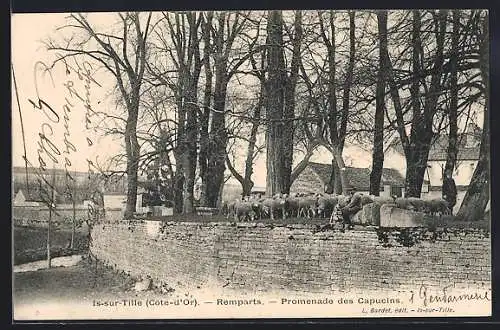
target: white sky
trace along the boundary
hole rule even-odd
[[[48,75],[43,76],[41,72],[36,75],[40,97],[52,107],[60,116],[60,123],[51,123],[43,113],[31,105],[29,98],[37,103],[34,68],[38,60],[49,64],[54,58],[54,54],[49,54],[44,48],[40,41],[55,33],[55,27],[64,24],[64,17],[68,14],[13,14],[12,19],[12,59],[18,90],[23,119],[28,160],[35,166],[39,166],[37,151],[39,138],[43,123],[50,123],[54,135],[50,137],[54,143],[60,149],[61,155],[57,157],[59,164],[55,164],[55,168],[62,168],[65,160],[64,156],[68,157],[72,164],[69,170],[87,171],[87,157],[94,160],[96,156],[101,155],[98,160],[102,159],[102,154],[109,154],[120,149],[120,142],[114,142],[109,138],[98,140],[91,131],[87,131],[84,126],[85,109],[82,102],[71,98],[63,84],[69,79],[73,81],[75,88],[83,96],[86,90],[74,71],[69,76],[65,74],[65,70],[60,66],[53,71],[53,85]],[[20,120],[14,87],[12,93],[12,162],[14,166],[24,166],[23,147]],[[111,81],[103,81],[96,77],[103,87],[92,85],[90,91],[90,98],[92,106],[95,111],[103,111],[103,103],[104,94],[113,86]],[[66,96],[74,106],[69,116],[68,127],[70,134],[68,138],[79,151],[66,154],[62,153],[65,149],[63,139],[64,130],[63,109],[65,102]],[[88,147],[86,136],[94,142],[94,147]],[[53,167],[48,157],[44,155],[49,167]],[[46,134],[50,136],[50,129],[46,126]]]

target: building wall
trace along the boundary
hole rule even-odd
[[[456,215],[462,203],[466,193],[466,191],[460,190],[458,191],[457,192],[457,201],[453,209],[453,214],[455,214]],[[438,190],[440,191],[430,191],[427,193],[422,193],[421,198],[424,199],[435,199],[442,198],[442,191]]]
[[[436,290],[454,283],[456,288],[490,287],[490,235],[478,229],[452,231],[434,241],[424,238],[409,248],[393,241],[391,246],[382,244],[375,230],[367,228],[356,229],[343,232],[330,230],[319,231],[312,225],[265,226],[252,224],[204,223],[171,222],[167,223],[156,222],[154,226],[148,226],[149,222],[138,222],[120,221],[115,223],[101,223],[93,226],[91,251],[96,258],[117,269],[122,270],[135,277],[150,276],[156,284],[165,283],[176,289],[193,288],[221,287],[270,292],[282,290],[300,292],[362,291],[381,290],[417,290],[423,284]]]
[[[459,161],[457,169],[454,171],[453,176],[456,185],[468,186],[472,177],[474,171],[478,161],[468,160],[462,160],[464,161]],[[432,186],[441,186],[443,182],[442,177],[442,172],[444,168],[446,161],[428,161],[428,175]]]
[[[14,225],[25,226],[47,226],[49,217],[51,217],[51,222],[55,225],[59,225],[63,226],[72,224],[73,218],[73,209],[72,205],[58,205],[56,210],[57,214],[53,212],[50,214],[48,207],[32,206],[12,206],[12,218]],[[107,209],[101,217],[106,217],[107,221],[114,222],[123,219],[123,209]],[[89,208],[80,204],[75,206],[75,216],[78,223],[89,219]]]
[[[404,177],[405,177],[406,171],[406,160],[404,156],[397,152],[395,152],[393,148],[388,148],[384,155],[384,167],[387,168],[391,168],[395,169]]]
[[[104,200],[104,208],[107,209],[111,209],[120,208],[125,209],[125,208],[127,197],[126,195],[106,195],[106,194],[103,196]]]

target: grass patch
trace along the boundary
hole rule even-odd
[[[23,263],[46,259],[47,227],[14,226],[14,252],[13,259],[15,265]],[[71,229],[54,228],[51,232],[51,256],[56,257],[65,256],[77,253],[81,253],[87,251],[89,243],[88,232],[81,230],[76,230],[75,235],[74,248],[70,250],[71,233]]]

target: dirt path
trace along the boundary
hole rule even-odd
[[[95,263],[90,263],[87,259],[74,266],[68,267],[60,267],[13,274],[14,278],[14,300],[15,304],[30,304],[35,302],[52,301],[87,301],[91,302],[95,299],[113,298],[120,299],[135,297],[142,298],[153,296],[161,295],[161,293],[152,291],[144,292],[135,292],[131,290],[135,284],[134,280],[127,276],[114,271],[101,265],[97,266],[97,276]]]

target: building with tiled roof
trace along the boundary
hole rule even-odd
[[[465,132],[458,135],[458,144],[457,163],[453,175],[457,189],[457,202],[453,211],[456,212],[460,206],[473,174],[478,162],[479,158],[481,135],[481,128],[471,122]],[[432,198],[441,197],[443,180],[444,168],[446,163],[448,143],[448,134],[436,134],[430,149],[427,164],[424,180],[427,180],[428,185],[423,184],[422,191],[422,198]],[[386,147],[384,153],[384,166],[394,168],[404,176],[406,172],[406,160],[399,136],[395,134],[391,142]]]
[[[473,173],[479,159],[480,144],[481,138],[481,130],[477,125],[470,123],[467,131],[458,135],[458,142],[457,165],[453,175],[458,189],[465,190],[469,184]],[[444,169],[447,157],[448,139],[448,134],[435,135],[437,136],[433,140],[429,153],[427,165],[427,170],[424,179],[430,181],[429,190],[439,190],[442,185]],[[406,169],[406,160],[399,136],[395,135],[392,141],[386,146],[384,154],[384,165],[396,169],[403,175],[405,175]]]
[[[293,183],[291,187],[291,192],[324,192],[329,183],[332,171],[332,164],[309,162],[305,169],[301,173]],[[389,168],[384,168],[382,173],[381,184],[381,196],[397,195],[401,196],[404,190],[405,179],[397,170]],[[353,191],[368,193],[370,186],[370,174],[371,170],[368,168],[346,167],[345,174],[349,188]]]

